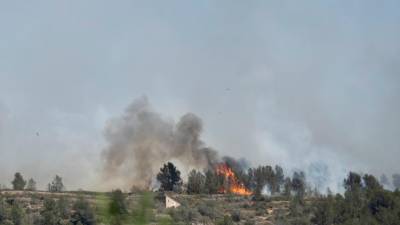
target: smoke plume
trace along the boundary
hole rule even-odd
[[[177,161],[187,168],[207,168],[217,161],[218,157],[216,151],[208,148],[200,138],[202,131],[202,122],[200,118],[191,113],[184,114],[177,123],[171,120],[165,119],[158,113],[153,110],[146,97],[143,97],[136,100],[128,107],[120,118],[116,118],[110,121],[105,130],[105,135],[108,145],[103,152],[105,162],[104,175],[107,181],[128,188],[135,186],[141,188],[149,188],[152,184],[152,182],[161,165],[168,161]]]

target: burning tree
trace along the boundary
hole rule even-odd
[[[236,175],[230,167],[225,163],[221,163],[216,166],[216,171],[217,175],[222,176],[224,179],[224,185],[222,185],[218,191],[220,193],[231,193],[241,195],[251,195],[252,193],[251,191],[247,189],[243,183],[239,181]]]

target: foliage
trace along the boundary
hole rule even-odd
[[[285,178],[283,168],[278,165],[276,165],[275,168],[275,175],[274,179],[275,177],[276,188],[276,192],[280,193],[281,192],[281,188],[285,181]]]
[[[140,198],[138,204],[133,211],[133,220],[135,225],[142,225],[149,224],[153,216],[152,214],[153,202],[153,197],[152,193],[148,192],[144,192]],[[167,220],[163,220],[162,219],[163,223],[167,223]]]
[[[219,178],[215,172],[211,170],[207,170],[205,176],[206,174],[205,183],[205,192],[209,194],[214,194],[218,193],[218,189],[220,185],[220,183]]]
[[[32,191],[36,191],[36,181],[33,180],[33,178],[30,178],[28,181],[27,185],[26,190]]]
[[[160,189],[164,191],[172,191],[177,189],[181,187],[182,183],[182,181],[180,175],[180,171],[176,168],[174,164],[170,162],[166,163],[168,164],[164,164],[157,176],[157,180],[159,181],[161,185]]]
[[[17,203],[19,202],[14,202],[11,209],[11,221],[12,221],[14,225],[25,225],[25,212],[23,208]]]
[[[70,222],[75,225],[94,225],[96,224],[95,215],[93,210],[88,201],[86,200],[81,196],[80,196],[77,201],[73,204],[73,208],[72,206],[74,212],[71,217]]]
[[[42,225],[58,225],[58,224],[60,220],[60,216],[59,212],[57,208],[57,204],[55,200],[51,198],[45,198],[44,200],[43,207],[42,211],[40,213],[41,217],[40,222]]]
[[[396,189],[400,189],[400,174],[393,174],[392,177],[393,181],[393,185]]]
[[[126,196],[123,194],[121,190],[117,189],[117,190],[112,191],[108,209],[108,212],[111,218],[113,224],[122,224],[122,222],[126,217],[128,212],[126,200]]]
[[[231,219],[235,222],[239,222],[241,219],[241,215],[240,210],[234,210],[231,215]]]
[[[14,176],[14,180],[12,181],[13,189],[16,190],[23,190],[26,184],[26,181],[24,180],[22,175],[20,174],[22,173],[17,172]]]
[[[287,177],[286,179],[285,177],[284,184],[284,189],[283,194],[285,197],[289,197],[291,195],[292,189],[292,182],[290,178],[291,177]]]
[[[24,209],[21,207],[20,203],[16,201],[8,202],[0,195],[0,224],[3,225],[25,225],[26,218],[26,214]]]
[[[345,190],[344,197],[338,193],[334,198],[330,193],[326,197],[322,197],[313,202],[313,215],[311,221],[314,225],[343,224],[362,225],[367,224],[376,225],[380,224],[395,225],[400,221],[400,196],[398,192],[393,192],[386,190],[384,190],[382,186],[374,176],[367,174],[362,177],[358,173],[350,172],[348,176],[344,181]]]
[[[218,215],[216,208],[215,210],[215,205],[212,201],[208,201],[205,203],[201,203],[203,204],[198,205],[197,210],[201,215],[207,217],[211,219],[215,219]]]
[[[249,220],[245,222],[244,225],[255,225],[255,222],[251,220]]]
[[[158,219],[158,224],[163,225],[172,225],[174,224],[172,219],[168,214],[167,216],[163,216]]]
[[[62,178],[60,176],[56,175],[53,180],[49,185],[48,183],[48,191],[51,192],[60,192],[65,191],[65,189],[64,185],[62,181]]]
[[[189,175],[188,177],[187,190],[188,194],[197,194],[204,193],[205,191],[205,186],[206,178],[202,173],[195,170],[192,170]]]
[[[168,210],[168,213],[176,223],[182,222],[186,224],[190,224],[193,221],[200,217],[200,216],[199,212],[192,208],[188,207],[181,207],[177,208],[172,208]]]
[[[215,224],[220,225],[232,225],[234,224],[231,218],[232,217],[226,216],[224,216],[221,220],[217,221],[217,223]]]
[[[276,165],[274,170],[272,166],[267,165],[265,166],[260,166],[256,168],[252,168],[248,169],[247,176],[248,181],[245,181],[247,187],[249,187],[254,193],[256,199],[261,200],[263,196],[261,196],[265,189],[266,186],[271,195],[275,195],[281,193],[281,188],[285,183],[285,178],[283,170],[279,165]]]
[[[380,182],[382,185],[386,185],[389,186],[390,185],[389,178],[385,175],[387,174],[382,174],[380,177]]]
[[[292,190],[296,192],[297,198],[298,196],[301,200],[304,197],[306,185],[305,180],[305,176],[304,172],[300,171],[301,172],[294,172],[291,182],[292,186]]]

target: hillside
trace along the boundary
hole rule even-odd
[[[162,193],[151,193],[151,201],[149,217],[150,224],[158,224],[162,221],[179,221],[183,224],[213,224],[213,221],[223,221],[225,217],[232,218],[235,224],[275,224],[274,222],[279,216],[283,216],[288,213],[289,201],[268,200],[255,202],[249,197],[245,197],[230,195],[198,195],[176,194],[168,194],[174,199],[182,205],[178,208],[167,209],[165,206],[165,195]],[[3,208],[8,205],[12,208],[13,205],[18,205],[24,212],[26,219],[23,224],[36,224],[35,220],[41,216],[45,210],[45,201],[52,199],[59,204],[63,202],[67,215],[71,216],[75,213],[74,205],[79,199],[83,199],[88,202],[97,216],[96,222],[100,224],[107,224],[102,208],[105,202],[109,200],[110,193],[88,193],[72,192],[56,193],[36,191],[1,191],[0,195],[3,202]],[[127,206],[131,212],[137,209],[143,198],[143,194],[124,194]],[[70,223],[66,217],[62,223],[66,224]],[[61,214],[55,212],[56,216]]]

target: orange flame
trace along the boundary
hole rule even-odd
[[[229,183],[229,192],[232,193],[240,195],[247,195],[247,196],[252,194],[252,192],[247,189],[244,185],[243,183],[239,182],[235,174],[231,168],[226,164],[222,163],[217,165],[216,169],[216,173],[219,175],[224,176],[225,178]],[[221,193],[227,193],[228,191],[223,187],[221,187],[219,191]]]

